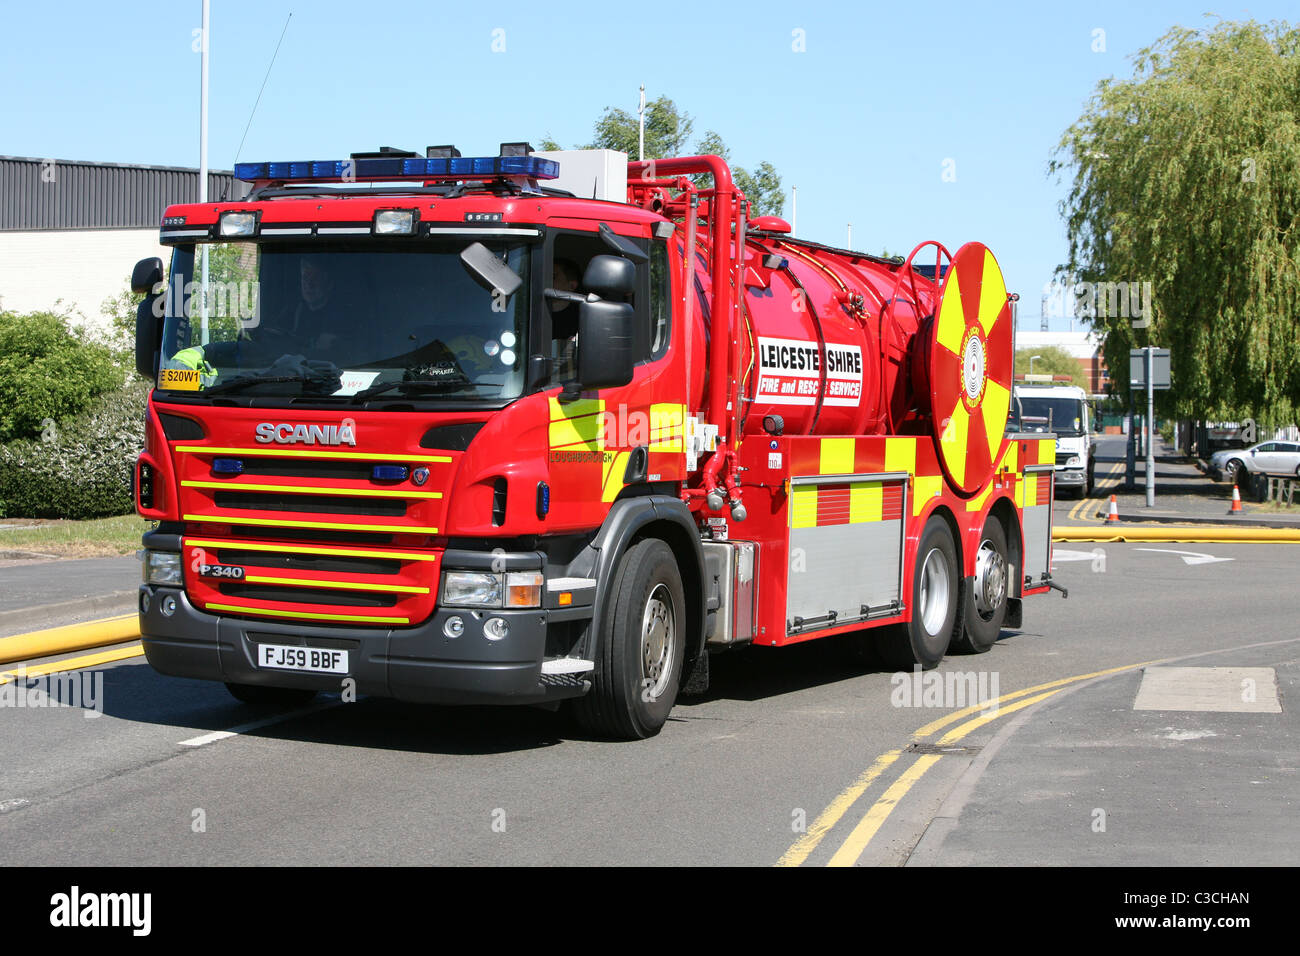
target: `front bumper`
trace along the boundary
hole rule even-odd
[[[1057,488],[1077,488],[1086,486],[1086,472],[1083,468],[1060,469],[1054,472],[1054,483]]]
[[[182,589],[142,584],[139,592],[150,594],[148,610],[140,613],[141,640],[150,665],[163,674],[241,684],[342,691],[345,678],[352,678],[358,693],[423,703],[452,704],[529,704],[580,696],[589,688],[585,675],[542,675],[548,620],[554,612],[543,609],[491,610],[440,608],[421,626],[399,629],[325,627],[213,614],[194,607]],[[279,644],[349,651],[348,675],[308,673],[259,667],[258,645]],[[490,617],[501,617],[509,623],[508,635],[492,642],[483,635],[483,623]],[[454,614],[464,621],[464,632],[454,639],[443,633],[444,623]],[[169,618],[161,613],[162,596],[176,597],[176,609]]]

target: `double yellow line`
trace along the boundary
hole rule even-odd
[[[1121,476],[1126,466],[1124,461],[1113,463],[1109,471],[1100,479],[1095,479],[1093,495],[1082,498],[1069,512],[1067,519],[1071,521],[1085,519],[1090,512],[1089,505],[1099,505],[1112,488],[1118,488],[1122,481]]]
[[[976,704],[944,716],[920,728],[913,736],[918,743],[959,721],[964,721],[938,739],[937,747],[951,746],[992,721],[1045,700],[1071,684],[1149,666],[1159,661],[1148,661],[1056,680],[1001,696],[994,703]],[[828,866],[853,866],[895,807],[923,775],[943,758],[944,754],[924,754],[918,756],[869,808],[831,857]],[[883,753],[848,787],[836,797],[777,862],[776,866],[801,866],[874,782],[904,756],[902,748]]]

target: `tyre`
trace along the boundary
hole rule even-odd
[[[1224,472],[1228,482],[1234,485],[1238,485],[1238,480],[1245,477],[1245,473],[1242,471],[1243,465],[1242,461],[1238,459],[1232,459],[1227,464]]]
[[[605,625],[596,637],[591,691],[571,703],[574,716],[585,729],[597,735],[621,739],[644,739],[658,734],[674,705],[679,690],[685,647],[686,606],[680,572],[669,546],[658,539],[646,539],[629,548],[620,561],[610,590],[611,606]]]
[[[1088,498],[1093,494],[1094,488],[1094,476],[1095,468],[1094,463],[1090,460],[1087,470],[1085,488],[1081,497]]]
[[[1005,534],[1000,521],[990,516],[983,530],[976,554],[975,573],[964,602],[962,636],[955,642],[955,646],[966,653],[984,653],[992,647],[998,638],[1008,609],[1009,573],[1008,548]]]
[[[273,687],[258,685],[246,685],[226,682],[225,686],[232,696],[244,703],[262,706],[293,707],[305,705],[317,696],[318,691],[310,689]]]
[[[912,621],[881,631],[876,650],[880,659],[886,666],[909,671],[915,664],[927,670],[937,666],[947,652],[959,624],[958,611],[960,584],[955,544],[947,524],[942,518],[932,517],[925,527],[916,553],[911,600]]]

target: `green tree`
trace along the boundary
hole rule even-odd
[[[784,191],[781,178],[771,163],[763,160],[752,173],[743,167],[732,165],[733,180],[750,202],[750,218],[765,215],[780,215],[784,207]],[[696,150],[703,155],[713,154],[721,157],[731,165],[730,151],[716,131],[708,130],[699,142]],[[711,180],[711,176],[704,176],[706,184]]]
[[[1046,346],[1037,348],[1016,350],[1014,359],[1014,373],[1017,377],[1031,372],[1030,358],[1034,358],[1031,371],[1035,374],[1069,375],[1071,379],[1069,383],[1088,390],[1088,382],[1080,362],[1060,346]]]
[[[669,97],[662,96],[646,104],[645,127],[645,158],[659,158],[684,155],[693,130],[693,117],[679,109]],[[639,124],[637,114],[613,107],[607,107],[595,124],[593,141],[582,149],[609,149],[625,152],[631,160],[638,156]]]
[[[1070,238],[1069,260],[1057,270],[1068,282],[1152,283],[1148,327],[1134,328],[1133,310],[1099,308],[1091,324],[1105,331],[1105,357],[1120,390],[1128,388],[1128,349],[1153,344],[1171,347],[1173,387],[1165,410],[1180,416],[1215,420],[1251,416],[1266,424],[1294,422],[1300,402],[1300,31],[1283,22],[1265,26],[1252,22],[1221,22],[1204,32],[1176,27],[1135,56],[1131,79],[1101,81],[1079,120],[1065,132],[1049,168],[1054,174],[1069,170],[1073,182],[1062,208]]]
[[[645,158],[651,159],[694,154],[717,154],[731,164],[730,152],[717,131],[708,130],[691,149],[689,145],[694,127],[694,118],[678,108],[672,99],[662,96],[646,103]],[[750,217],[781,214],[784,207],[784,191],[780,174],[770,162],[762,161],[751,171],[744,167],[732,165],[733,179],[750,202]],[[595,124],[593,141],[579,149],[610,149],[624,152],[634,160],[638,154],[638,118],[636,113],[608,106]],[[557,150],[562,147],[548,135],[541,140],[541,150]],[[706,189],[712,177],[700,176],[695,180]]]

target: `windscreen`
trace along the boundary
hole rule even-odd
[[[211,244],[205,295],[200,252],[193,247],[178,247],[172,259],[158,387],[170,391],[204,395],[237,394],[298,399],[315,396],[369,396],[506,399],[522,394],[528,307],[529,246],[518,242],[486,241],[481,244],[523,281],[510,296],[484,282],[460,256],[476,240],[464,237],[451,241],[399,241]]]
[[[1012,402],[1009,430],[1029,433],[1038,432],[1052,432],[1059,436],[1077,436],[1082,434],[1083,420],[1083,402],[1078,399],[1022,395]]]

